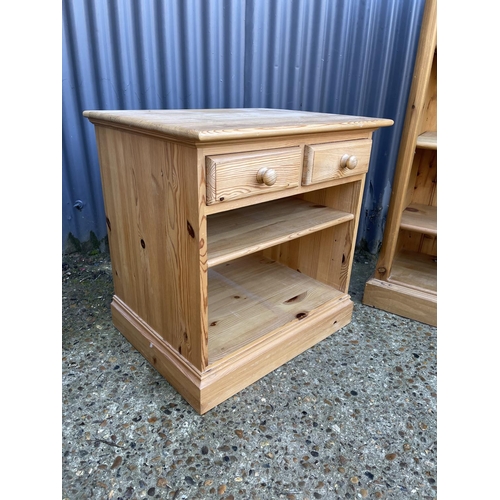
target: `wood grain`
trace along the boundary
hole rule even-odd
[[[437,294],[437,257],[434,255],[429,255],[419,252],[403,251],[398,253],[393,265],[391,275],[388,280],[389,282],[407,286],[428,293]]]
[[[201,391],[201,412],[203,413],[272,371],[345,326],[352,320],[353,302],[346,296],[333,303],[328,303],[315,309],[302,321],[293,321],[235,352],[214,363],[202,374]]]
[[[363,303],[430,324],[436,325],[437,296],[436,291],[437,267],[434,261],[437,251],[437,0],[426,0],[413,76],[404,123],[384,235],[373,278],[366,283]]]
[[[98,146],[115,290],[112,306],[113,320],[118,329],[201,414],[350,322],[353,305],[347,293],[365,175],[365,171],[354,168],[351,175],[328,178],[314,185],[301,185],[304,147],[344,141],[368,144],[376,127],[392,125],[390,120],[279,110],[237,110],[90,111],[83,113],[94,123]],[[262,167],[274,170],[260,179],[256,175]],[[276,261],[265,256],[277,253]]]
[[[437,150],[437,131],[426,131],[418,136],[416,144],[416,148]]]
[[[212,215],[207,218],[208,242],[208,263],[209,267],[274,246],[281,243],[305,236],[320,230],[350,221],[354,218],[353,214],[295,198],[289,198],[281,200],[268,202],[258,206],[254,205],[236,210]]]
[[[201,182],[198,176],[196,150],[156,139],[97,126],[96,130],[108,227],[108,234],[116,295],[187,359],[200,369],[205,365],[200,332],[205,331],[202,311],[203,293],[199,272],[200,264],[200,250],[205,244],[200,237],[201,215],[199,211],[198,189],[191,188]]]
[[[121,300],[115,296],[112,301],[111,308],[113,323],[124,336],[143,356],[186,400],[196,411],[201,412],[201,388],[202,372],[198,370],[191,364],[187,362],[185,358],[168,344],[159,333],[155,331],[135,313]]]
[[[264,251],[265,255],[286,265],[304,274],[344,292],[348,290],[352,265],[352,261],[364,183],[363,179],[305,193],[300,196],[308,202],[353,214],[353,219],[349,222],[334,226],[292,241],[286,242]]]
[[[409,96],[392,189],[392,194],[388,211],[382,246],[380,251],[374,276],[381,281],[389,276],[397,248],[402,213],[405,207],[412,202],[417,202],[411,196],[414,185],[412,179],[413,163],[418,135],[427,130],[433,130],[423,124],[426,122],[426,110],[430,105],[429,100],[434,94],[428,92],[428,88],[433,66],[433,62],[437,44],[437,0],[427,0],[425,6],[414,69],[413,80]]]
[[[224,358],[214,363],[202,372],[196,369],[169,345],[122,301],[114,296],[111,308],[114,323],[120,331],[144,357],[186,400],[198,413],[203,414],[215,406],[288,361],[348,324],[352,318],[353,303],[346,296],[331,304],[326,304],[313,310],[308,317],[307,327],[305,331],[302,322],[291,322]]]
[[[407,318],[411,318],[417,321],[437,327],[437,296],[431,293],[427,293],[410,287],[372,278],[367,282],[364,293],[363,299],[363,303]]]
[[[221,203],[236,199],[248,197],[298,187],[300,180],[300,171],[302,163],[301,150],[298,146],[290,148],[282,148],[271,150],[255,151],[222,155],[207,156],[206,160],[207,176],[207,204]],[[258,173],[262,167],[272,168],[276,174],[276,182],[270,186],[258,181]]]
[[[398,239],[398,248],[436,255],[437,249],[437,151],[429,149],[417,149],[414,155],[411,174],[407,189],[406,200],[410,206],[419,206],[434,216],[427,222],[428,231],[419,230],[415,232],[408,230],[412,227],[404,225],[407,214],[406,208],[401,217],[400,228]],[[426,210],[424,206],[430,207]],[[414,229],[422,229],[418,227]]]
[[[112,110],[88,110],[83,113],[87,118],[96,121],[100,120],[123,126],[159,133],[164,136],[192,142],[210,142],[234,139],[261,138],[323,132],[331,132],[364,128],[373,129],[393,125],[393,120],[389,119],[276,109],[260,108],[235,108],[231,109],[167,110]]]
[[[437,236],[437,207],[420,204],[411,204],[403,211],[400,227],[407,230],[430,235]]]
[[[210,268],[209,273],[209,364],[270,332],[293,321],[298,322],[307,317],[312,310],[330,301],[342,298],[345,294],[267,258],[256,256],[251,256]]]
[[[372,142],[369,138],[364,140],[346,141],[335,142],[323,144],[305,145],[303,179],[303,184],[307,185],[316,183],[331,179],[367,172],[368,168]],[[350,156],[355,156],[357,160],[357,164],[355,168],[351,169],[341,167],[341,158],[346,154]]]

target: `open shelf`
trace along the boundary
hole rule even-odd
[[[389,282],[403,285],[412,288],[430,293],[437,293],[437,257],[417,252],[405,251],[401,251],[396,256],[394,260],[390,276],[388,280]]]
[[[410,204],[403,212],[401,220],[400,228],[432,236],[437,236],[437,207],[421,204]]]
[[[300,237],[330,227],[353,220],[354,214],[337,210],[321,205],[296,198],[288,198],[242,208],[236,210],[209,215],[207,221],[208,243],[208,268]]]
[[[208,270],[208,342],[209,364],[215,362],[290,322],[299,321],[307,317],[310,312],[327,303],[345,298],[346,294],[293,270],[282,264],[258,255],[252,255],[216,266]]]
[[[427,149],[437,150],[437,131],[428,131],[421,134],[417,137],[416,148]]]

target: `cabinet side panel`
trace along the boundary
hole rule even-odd
[[[271,258],[283,263],[296,270],[319,281],[327,284],[343,292],[347,292],[350,273],[349,266],[349,257],[352,245],[353,220],[341,225],[325,229],[281,245],[272,249]]]
[[[424,115],[423,122],[420,129],[420,133],[428,131],[437,131],[437,48],[435,48],[431,71],[425,97],[426,105],[424,109]]]
[[[427,235],[412,231],[405,230],[401,230],[398,239],[398,252],[405,251],[416,252],[430,255],[437,256],[437,237]]]
[[[437,151],[429,150],[417,150],[414,157],[414,164],[416,167],[417,171],[412,191],[412,203],[424,204],[425,205],[437,206]]]
[[[124,152],[121,135],[108,128],[96,126],[95,131],[99,156],[99,162],[106,217],[106,221],[113,274],[114,294],[126,300],[129,307],[135,311],[139,310],[137,288],[129,285],[135,282],[138,272],[139,256],[137,246],[130,244],[135,225],[135,213],[132,209],[133,205],[127,201],[133,194],[128,178],[123,167],[125,165]]]
[[[203,232],[200,228],[197,155],[195,149],[146,136],[97,126],[96,130],[100,159],[111,257],[116,295],[166,342],[197,368],[202,366],[202,305],[200,271],[200,236]]]

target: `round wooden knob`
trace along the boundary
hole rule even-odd
[[[353,155],[351,156],[347,154],[346,154],[344,155],[343,155],[340,161],[340,165],[342,169],[343,168],[353,169],[357,166],[358,162],[358,159]]]
[[[275,170],[266,167],[262,167],[257,173],[256,178],[257,182],[261,184],[263,183],[264,184],[268,186],[272,186],[276,182],[277,178],[277,174]]]

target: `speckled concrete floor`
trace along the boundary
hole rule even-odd
[[[75,254],[63,256],[62,461],[62,499],[304,499],[435,499],[437,487],[437,394],[436,328],[361,305],[364,286],[376,263],[374,256],[357,251],[350,291],[355,304],[352,322],[348,326],[200,417],[112,326],[109,308],[113,287],[108,255],[86,256]]]

